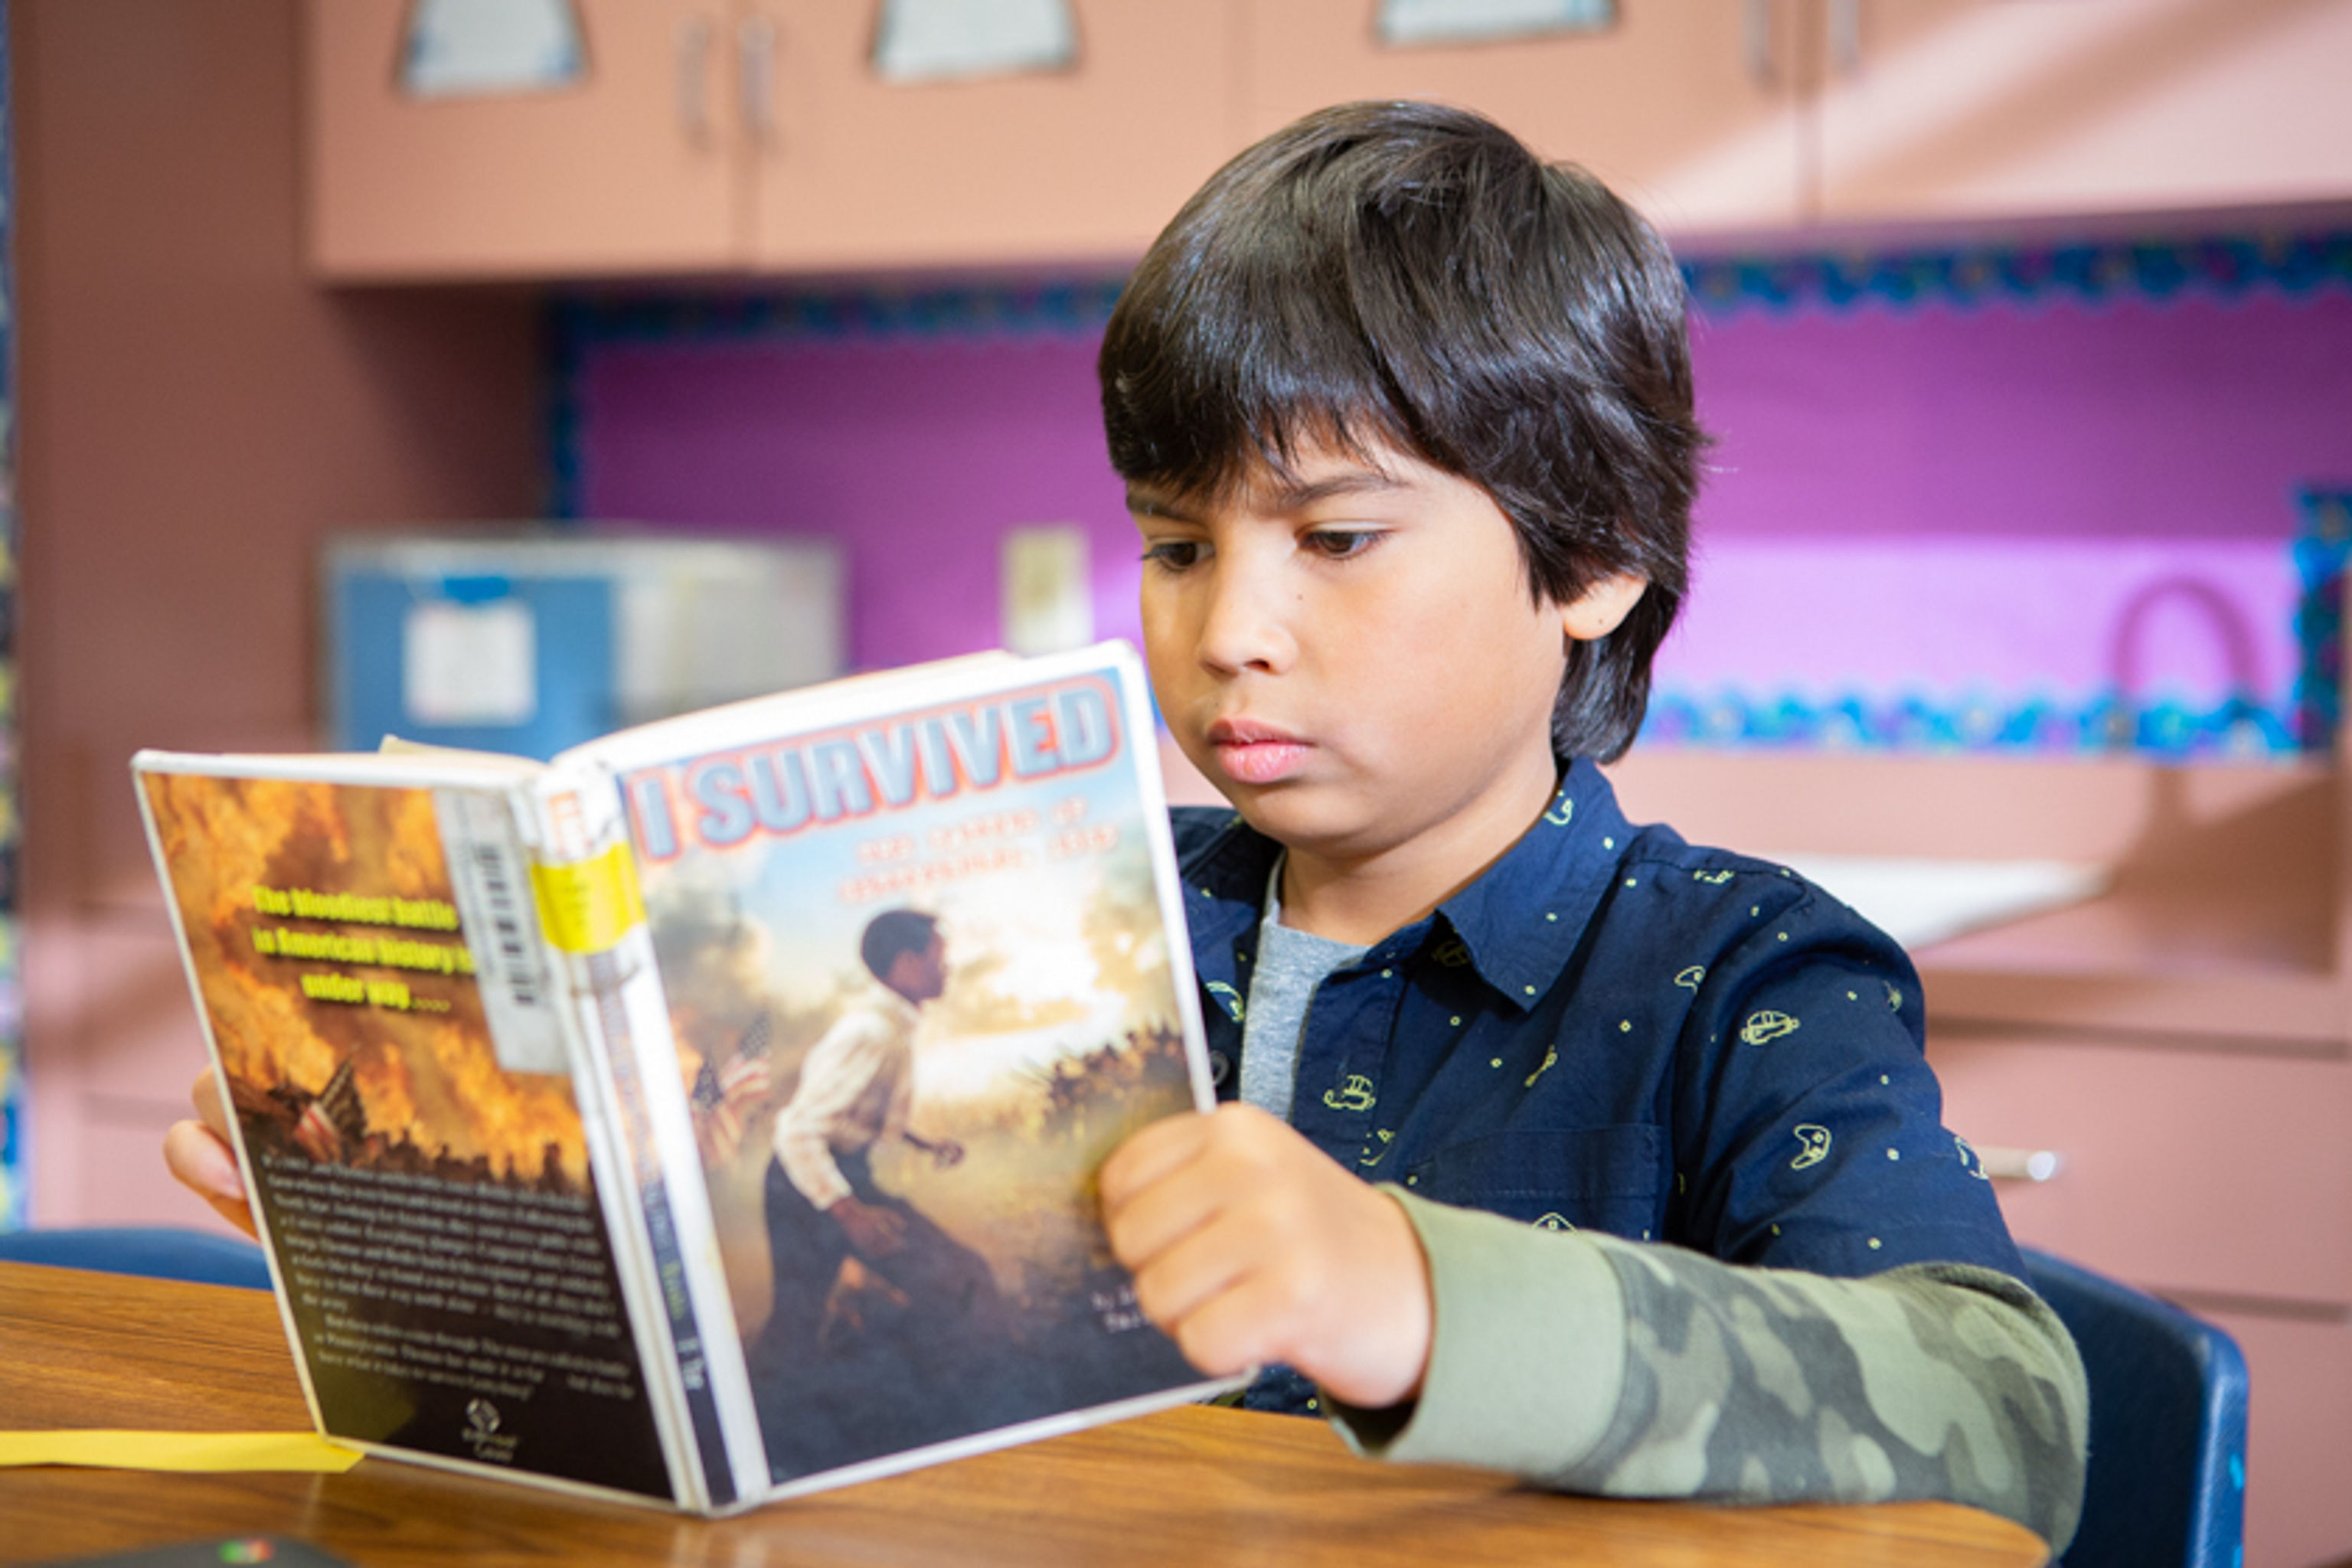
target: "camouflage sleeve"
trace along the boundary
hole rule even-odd
[[[1359,1449],[1388,1458],[1486,1464],[1566,1490],[1630,1497],[1685,1497],[1743,1502],[1951,1500],[2024,1523],[2063,1553],[2079,1518],[2087,1434],[2087,1392],[2078,1353],[2053,1313],[2021,1282],[1994,1270],[1960,1264],[1918,1264],[1857,1279],[1732,1265],[1681,1249],[1580,1233],[1559,1236],[1399,1194],[1430,1257],[1437,1330],[1421,1399],[1395,1412],[1333,1411],[1341,1431]]]

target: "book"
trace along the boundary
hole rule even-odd
[[[1103,1157],[1137,1127],[1213,1104],[1147,697],[1134,654],[1113,644],[1037,659],[986,655],[835,682],[633,728],[539,762],[421,747],[305,756],[138,755],[138,790],[299,1368],[321,1434],[390,1456],[717,1513],[1214,1394],[1142,1313],[1103,1236],[1092,1179]]]

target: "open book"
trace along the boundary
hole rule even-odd
[[[312,1410],[324,1435],[403,1458],[722,1511],[1197,1397],[1211,1390],[1141,1314],[1100,1230],[1092,1175],[1108,1152],[1145,1121],[1212,1103],[1149,711],[1134,655],[1108,645],[1034,661],[986,656],[846,680],[628,730],[541,763],[415,748],[354,756],[138,756],[139,790]]]

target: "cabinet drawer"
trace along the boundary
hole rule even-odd
[[[2146,1288],[2318,1302],[2352,1303],[2352,1064],[2329,1060],[1971,1033],[1932,1037],[1929,1056],[1944,1085],[1947,1125],[1975,1145],[2055,1151],[2063,1163],[2051,1180],[2001,1182],[2001,1206],[2017,1238]]]

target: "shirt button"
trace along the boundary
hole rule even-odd
[[[1221,1051],[1210,1051],[1209,1056],[1209,1065],[1213,1086],[1222,1086],[1229,1076],[1231,1069],[1231,1063],[1226,1054]]]

